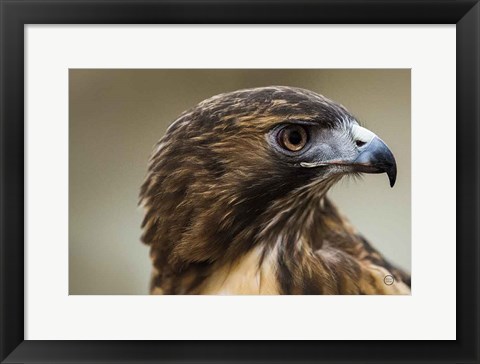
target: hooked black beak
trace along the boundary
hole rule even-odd
[[[351,164],[355,172],[356,171],[366,173],[386,173],[389,179],[391,188],[395,184],[397,172],[396,163],[395,159],[392,153],[385,143],[381,139],[376,136],[374,136],[369,142],[361,147],[358,156]]]

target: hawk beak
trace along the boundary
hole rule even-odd
[[[396,163],[394,156],[386,144],[379,138],[375,135],[369,142],[360,147],[360,153],[357,157],[351,164],[354,171],[365,173],[386,173],[389,179],[391,188],[395,184],[397,172]]]
[[[351,165],[354,171],[366,173],[386,173],[389,179],[391,188],[395,184],[397,172],[396,163],[394,156],[386,144],[375,134],[369,130],[358,125],[353,125],[352,129],[352,133],[358,148],[359,155],[353,161]]]

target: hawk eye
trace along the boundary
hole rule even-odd
[[[281,129],[278,135],[278,141],[281,146],[285,149],[292,152],[296,152],[301,150],[306,144],[308,140],[307,132],[303,126],[297,125],[291,125],[285,127]]]

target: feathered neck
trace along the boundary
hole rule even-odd
[[[320,183],[314,182],[295,191],[274,203],[266,215],[266,224],[258,236],[258,240],[270,244],[302,244],[306,241],[319,240],[322,223],[325,215],[332,211],[326,211],[325,207],[331,205],[327,197],[327,192],[336,182],[337,178],[330,178]]]

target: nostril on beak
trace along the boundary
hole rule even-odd
[[[357,147],[359,147],[359,148],[365,145],[366,143],[367,145],[367,143],[361,140],[356,140],[356,142],[355,142]]]

